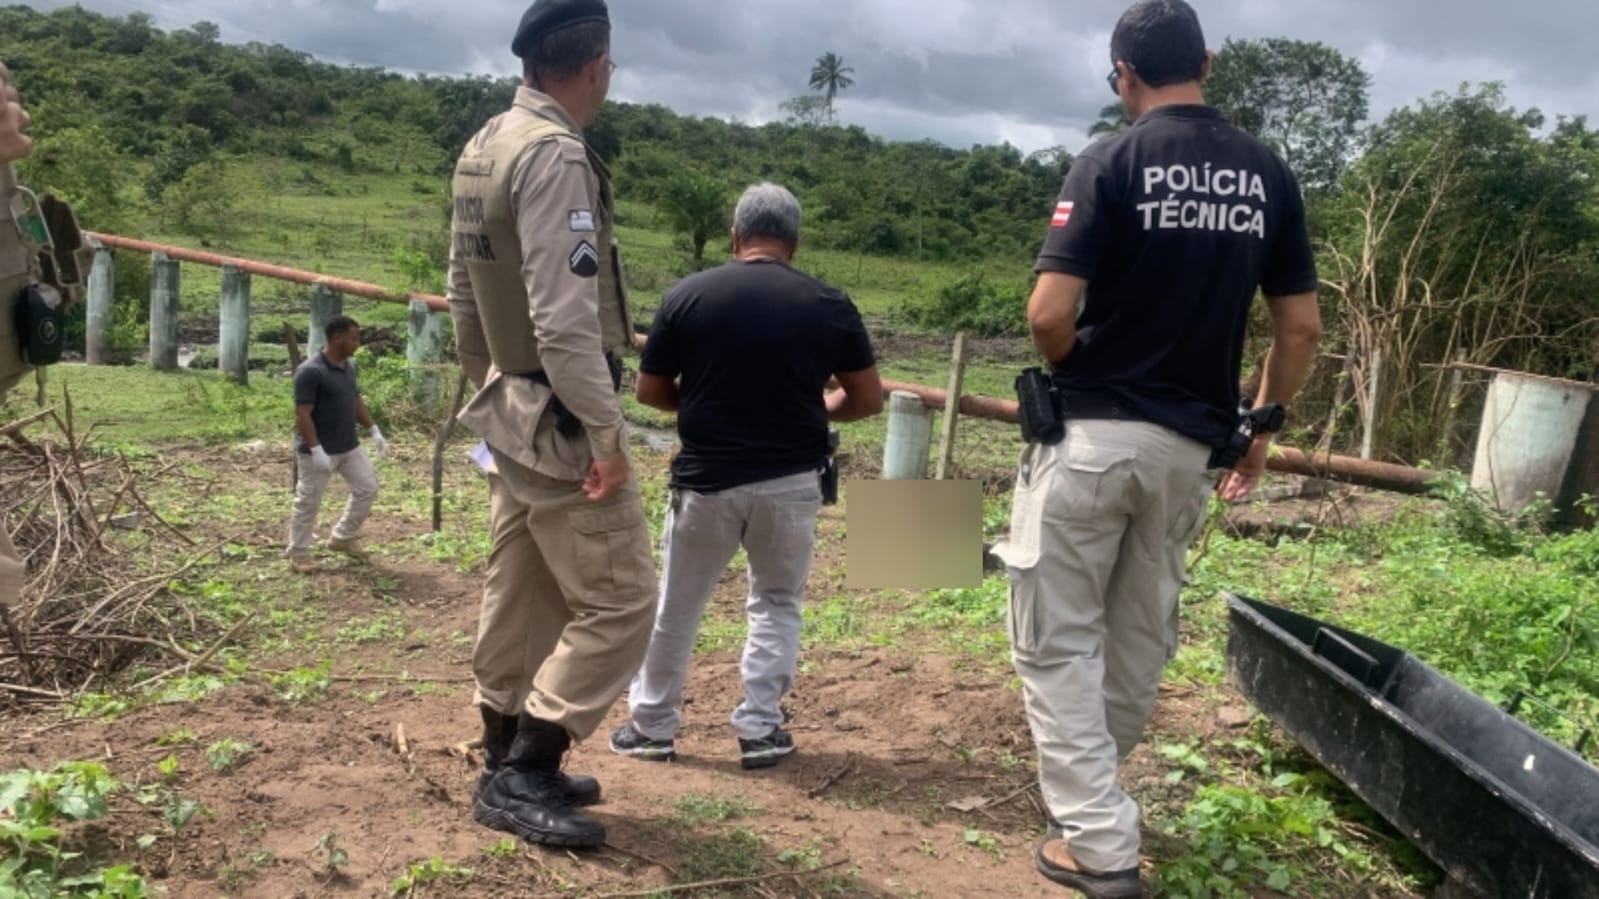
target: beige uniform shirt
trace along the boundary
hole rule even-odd
[[[452,245],[447,294],[460,358],[470,380],[480,388],[459,419],[493,447],[538,472],[566,480],[586,477],[589,457],[609,458],[625,450],[625,432],[621,404],[604,357],[599,316],[599,278],[575,273],[569,257],[582,239],[598,245],[600,217],[608,213],[601,201],[601,185],[580,139],[562,136],[535,143],[517,158],[511,181],[525,297],[478,297],[457,248]],[[588,452],[575,453],[571,442],[553,431],[553,415],[545,414],[551,390],[522,377],[501,373],[492,361],[479,312],[482,302],[524,302],[533,327],[541,366],[562,403],[584,424]],[[524,86],[518,89],[516,105],[577,130],[577,124],[549,97]]]
[[[19,336],[15,326],[16,303],[31,278],[31,254],[29,248],[21,241],[10,205],[0,200],[0,400],[32,370],[22,359]]]

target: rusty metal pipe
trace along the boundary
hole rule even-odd
[[[1394,492],[1417,495],[1426,493],[1438,472],[1332,454],[1311,456],[1296,448],[1278,445],[1268,459],[1267,469],[1278,472],[1332,480]],[[1018,404],[1012,401],[980,396],[962,395],[958,409],[965,416],[1014,424],[1019,424]],[[929,407],[942,410],[946,401],[946,392],[933,387],[885,379],[883,385],[885,396],[896,389],[918,395]]]
[[[311,286],[321,283],[341,293],[380,301],[406,303],[416,300],[424,302],[433,311],[448,312],[447,299],[437,295],[396,291],[376,285],[282,266],[170,245],[165,245],[109,234],[86,232],[86,236],[97,240],[109,247],[150,254],[161,252],[175,260],[216,267],[232,264],[240,270],[265,277]]]

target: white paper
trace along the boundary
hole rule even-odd
[[[493,460],[489,447],[486,442],[479,442],[469,453],[470,458],[474,462],[483,470],[487,472],[493,464]]]

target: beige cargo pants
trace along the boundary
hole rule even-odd
[[[1215,477],[1206,471],[1210,448],[1165,428],[1141,422],[1089,420],[1069,423],[1065,440],[1053,446],[1029,445],[1024,452],[1014,495],[1010,536],[994,551],[1006,562],[1011,585],[1008,621],[1010,642],[1039,759],[1041,790],[1052,819],[1062,829],[1074,859],[1093,870],[1112,871],[1138,867],[1140,842],[1138,805],[1116,784],[1117,766],[1141,738],[1154,707],[1162,670],[1177,649],[1178,595],[1183,582],[1186,551],[1200,530]]]
[[[0,515],[0,607],[18,604],[25,579],[25,566],[11,540],[3,515]]]
[[[562,725],[576,741],[591,736],[638,669],[646,653],[655,616],[657,583],[649,533],[636,477],[601,503],[590,502],[578,482],[556,480],[528,469],[495,450],[489,474],[492,524],[492,543],[473,665],[476,687],[474,702],[511,715],[524,709],[537,718]]]
[[[291,558],[309,557],[315,527],[324,497],[332,478],[336,474],[344,479],[351,492],[343,513],[331,532],[332,539],[348,540],[357,536],[361,527],[370,515],[380,486],[376,470],[362,448],[358,446],[349,452],[331,455],[332,471],[325,471],[319,468],[308,453],[299,457],[296,491],[288,528],[288,545],[285,553]]]

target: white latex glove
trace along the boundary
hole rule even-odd
[[[378,426],[375,423],[370,429],[370,438],[373,445],[374,454],[379,457],[385,456],[388,450],[388,445]]]
[[[333,464],[330,457],[320,445],[311,449],[311,463],[324,472],[332,473],[333,469]]]

